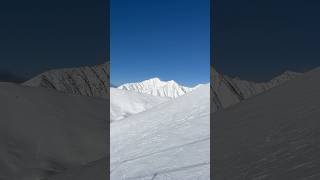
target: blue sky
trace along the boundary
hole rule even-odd
[[[174,80],[181,84],[188,86],[192,86],[199,83],[209,82],[210,46],[209,42],[210,32],[210,0],[164,0],[160,1],[144,0],[111,0],[111,10],[110,14],[111,21],[110,25],[111,61],[110,72],[111,70],[111,83],[118,85],[128,82],[134,82],[143,80],[154,77],[158,77],[163,80]]]
[[[256,81],[266,81],[287,70],[300,71],[304,71],[312,69],[320,65],[320,24],[318,23],[320,16],[319,5],[320,7],[320,1],[282,0],[255,1],[249,0],[217,0],[215,3],[215,22],[216,26],[214,34],[215,40],[215,50],[216,54],[215,62],[215,66],[219,71],[232,76],[239,76],[244,79]]]
[[[50,69],[82,66],[99,64],[105,62],[106,56],[106,2],[99,0],[91,0],[90,2],[86,0],[63,0],[47,1],[33,0],[31,1],[5,1],[1,4],[0,11],[0,81],[4,81],[14,79],[21,80],[25,80],[34,76],[37,74]]]

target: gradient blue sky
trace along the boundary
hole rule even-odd
[[[216,0],[214,12],[215,14],[215,29],[214,33],[215,41],[215,67],[221,72],[233,76],[239,76],[244,79],[256,81],[266,81],[287,70],[300,71],[304,71],[312,69],[320,65],[320,23],[318,23],[320,18],[320,1],[316,1],[308,0],[304,1],[298,0],[269,0],[265,1],[253,0]]]
[[[174,80],[181,84],[188,86],[192,86],[196,84],[209,82],[210,46],[209,42],[210,32],[210,0],[164,0],[160,1],[144,0],[111,0],[111,10],[110,15],[111,21],[110,25],[111,49],[111,64],[110,68],[111,74],[111,83],[117,85],[129,82],[134,82],[143,80],[154,77],[158,77],[163,80]]]
[[[105,0],[67,0],[44,1],[42,0],[30,0],[28,1],[2,1],[0,8],[0,81],[12,81],[17,80],[21,81],[32,77],[39,73],[50,69],[59,68],[76,67],[78,66],[99,64],[105,62],[106,56],[106,27],[107,22],[106,9],[107,5]]]

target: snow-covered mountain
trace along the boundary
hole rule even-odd
[[[23,85],[34,87],[40,87],[57,90],[63,92],[71,94],[77,94],[87,96],[102,97],[104,98],[108,96],[109,90],[109,62],[104,64],[91,67],[86,66],[86,67],[73,68],[59,69],[51,70],[43,73],[23,83]]]
[[[210,179],[210,104],[210,92],[209,84],[201,86],[189,93],[185,95],[163,103],[156,106],[146,111],[133,115],[122,120],[111,123],[110,144],[111,145],[110,152],[111,180],[142,179],[152,179],[156,180],[171,179],[178,179],[191,180],[198,179],[205,180]]]
[[[59,179],[78,179],[79,174],[73,177],[68,173],[73,171],[76,167],[83,167],[80,172],[86,172],[84,170],[92,167],[92,163],[102,158],[105,163],[100,163],[99,167],[89,175],[82,177],[87,177],[87,179],[107,179],[106,164],[107,132],[107,119],[109,115],[106,110],[110,105],[105,99],[89,97],[63,93],[49,89],[29,87],[8,83],[0,83],[0,179],[5,180],[22,180],[51,179],[51,177],[60,174],[69,174],[65,178],[56,178]]]
[[[244,100],[269,90],[285,83],[303,74],[300,73],[293,72],[291,71],[287,71],[271,80],[272,81],[259,83],[238,79],[240,78],[232,78],[228,76],[221,74],[217,72],[212,68],[211,79],[211,88],[212,92],[211,96],[212,106],[212,112],[216,112],[218,110],[223,109],[238,103]]]
[[[51,70],[43,73],[22,84],[25,85],[35,87],[40,87],[52,89],[67,93],[106,98],[109,93],[109,88],[108,84],[109,78],[109,63],[104,63],[106,64],[90,67],[83,67]],[[238,78],[232,78],[215,72],[215,77],[212,77],[212,83],[213,93],[211,97],[213,102],[213,108],[214,112],[220,109],[226,108],[239,102],[261,93],[295,78],[302,74],[288,71],[268,82],[263,83],[259,83],[242,80]],[[158,78],[154,78],[142,82],[125,84],[117,88],[120,89],[136,91],[142,93],[158,96],[175,98],[183,95],[195,89],[201,85],[191,88],[182,86],[173,81],[162,81]],[[217,84],[213,85],[215,81]]]
[[[194,88],[185,87],[178,84],[174,81],[173,80],[169,81],[162,81],[158,78],[154,78],[140,82],[124,84],[118,87],[119,89],[135,91],[138,92],[148,94],[155,96],[165,97],[176,98],[185,94],[192,91]]]
[[[320,170],[320,153],[319,149],[320,137],[320,68],[317,68],[266,92],[258,95],[233,106],[215,113],[212,119],[214,125],[212,131],[214,139],[213,144],[213,163],[214,179],[218,180],[233,179],[257,179],[261,180],[278,179],[320,179],[319,168]]]
[[[110,118],[111,122],[122,119],[134,114],[142,112],[151,108],[157,105],[169,100],[169,98],[163,97],[154,96],[133,91],[128,91],[120,89],[114,88],[110,88]]]

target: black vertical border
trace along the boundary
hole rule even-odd
[[[106,153],[107,168],[106,170],[107,180],[110,180],[110,0],[105,0],[106,6],[106,16],[105,14],[106,20],[106,75],[107,95],[107,114],[106,131],[107,129],[106,138],[107,142]]]
[[[214,178],[214,174],[213,176],[214,171],[213,160],[214,150],[213,143],[214,139],[213,134],[213,125],[214,123],[212,110],[213,108],[212,104],[213,90],[213,69],[213,65],[215,61],[215,56],[216,54],[214,49],[215,45],[214,40],[215,39],[214,36],[216,35],[215,30],[215,23],[214,8],[215,6],[214,1],[216,0],[210,0],[210,68],[209,66],[210,70],[210,179],[213,180]]]

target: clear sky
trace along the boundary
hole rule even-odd
[[[106,51],[106,1],[100,0],[57,0],[53,1],[33,0],[25,1],[21,0],[19,1],[2,1],[0,8],[0,81],[16,81],[24,80],[46,70],[56,68],[74,67],[78,66],[99,64],[105,61]]]
[[[163,80],[174,80],[181,84],[188,86],[209,82],[210,46],[209,42],[210,32],[210,0],[163,0],[159,1],[147,0],[111,0],[111,30],[111,55],[111,83],[118,85],[129,82],[134,82],[143,80],[154,77],[158,77]]]
[[[318,23],[320,18],[320,1],[316,1],[308,0],[304,1],[298,0],[269,0],[265,1],[257,0],[215,0],[215,29],[214,33],[215,41],[215,62],[216,68],[223,73],[228,75],[239,76],[244,79],[259,81],[269,80],[276,75],[286,70],[303,71],[311,69],[320,66],[320,23]]]

